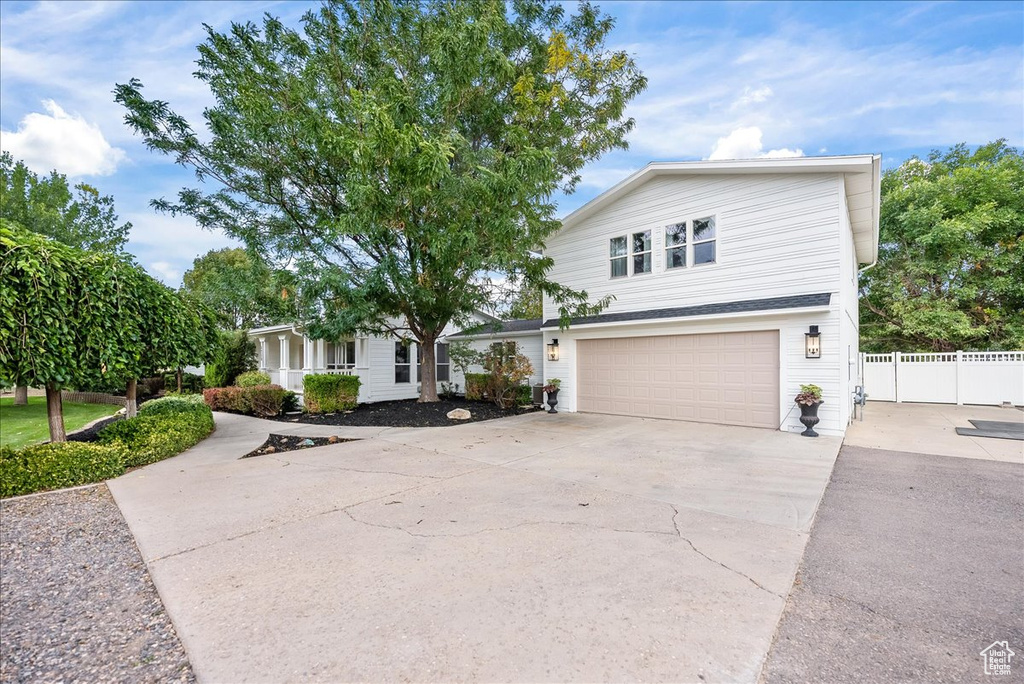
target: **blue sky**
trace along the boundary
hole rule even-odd
[[[618,19],[611,46],[631,52],[649,79],[649,88],[628,109],[636,121],[629,151],[611,153],[586,169],[578,192],[559,201],[560,213],[565,214],[650,161],[793,155],[882,153],[886,169],[909,157],[960,142],[976,145],[1002,137],[1015,146],[1024,146],[1024,4],[1017,2],[834,2],[724,3],[598,2]],[[149,206],[150,199],[170,196],[194,182],[190,172],[145,149],[126,127],[111,92],[115,83],[141,78],[149,96],[166,100],[195,125],[210,96],[191,75],[204,22],[220,30],[237,21],[258,21],[265,11],[294,24],[314,2],[8,2],[0,4],[0,146],[40,173],[54,168],[114,196],[120,217],[135,224],[128,248],[152,274],[175,286],[196,256],[231,243],[224,235],[198,229],[190,219],[156,214]]]

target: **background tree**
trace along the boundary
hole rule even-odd
[[[288,287],[280,274],[275,274],[263,260],[241,248],[226,248],[218,250],[213,250],[195,260],[191,269],[185,272],[183,279],[183,290],[215,311],[225,328],[236,330],[241,330],[293,320],[295,315],[294,298],[287,294]]]
[[[139,80],[116,86],[115,99],[127,108],[126,122],[143,136],[148,147],[169,155],[217,187],[181,190],[176,201],[155,201],[157,208],[193,216],[203,227],[218,228],[295,269],[303,318],[312,336],[336,338],[351,333],[387,334],[416,338],[424,351],[421,401],[437,401],[433,345],[449,321],[463,322],[477,308],[487,308],[489,291],[478,275],[493,272],[538,287],[559,306],[562,318],[595,313],[608,304],[546,279],[551,260],[531,256],[558,227],[551,198],[556,191],[572,192],[583,166],[613,148],[626,148],[625,134],[634,126],[623,109],[647,84],[629,55],[604,47],[614,21],[586,2],[570,17],[561,6],[534,0],[466,0],[431,3],[349,2],[329,2],[305,16],[301,33],[268,16],[262,26],[234,24],[226,34],[209,29],[195,75],[209,87],[217,104],[204,112],[209,136],[200,136],[162,100],[145,100]]]
[[[504,317],[508,319],[537,319],[543,317],[543,296],[540,288],[533,286],[524,286],[516,292],[513,296],[507,313]]]
[[[49,237],[69,246],[81,249],[113,252],[120,251],[126,242],[132,226],[130,222],[119,225],[112,196],[101,196],[97,189],[85,183],[79,183],[72,188],[64,174],[53,171],[47,176],[38,176],[27,168],[22,161],[15,162],[8,152],[0,153],[0,217],[16,223],[26,229]]]
[[[1024,342],[1024,157],[1000,139],[971,152],[964,144],[930,154],[927,161],[913,158],[882,176],[879,264],[861,275],[861,346],[867,351],[931,351],[1023,349]]]

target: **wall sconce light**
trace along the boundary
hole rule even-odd
[[[809,326],[809,332],[805,333],[805,358],[820,358],[821,354],[819,326],[815,325]]]
[[[547,356],[548,360],[553,361],[557,361],[559,358],[559,346],[557,338],[553,338],[547,345]]]

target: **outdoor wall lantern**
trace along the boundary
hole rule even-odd
[[[821,354],[819,326],[815,325],[811,325],[808,332],[805,335],[805,358],[820,358]]]
[[[557,338],[553,338],[547,345],[547,356],[548,360],[553,361],[557,361],[559,358],[559,346]]]

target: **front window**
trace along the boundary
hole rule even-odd
[[[684,222],[667,226],[665,230],[666,264],[666,269],[681,268],[685,268],[687,264],[687,224]]]
[[[610,245],[611,278],[627,277],[627,240],[625,236],[611,238]]]
[[[632,248],[633,270],[633,274],[647,273],[651,272],[652,263],[651,254],[651,230],[631,234],[632,236]]]
[[[692,221],[693,245],[693,265],[716,263],[716,228],[714,216],[709,218],[696,219]]]
[[[356,363],[355,346],[355,340],[349,340],[336,343],[328,342],[325,349],[326,361],[325,367],[329,370],[351,369],[355,367]]]
[[[410,383],[410,346],[403,342],[399,341],[395,343],[395,383]]]
[[[450,358],[448,352],[448,344],[437,343],[435,349],[435,362],[436,376],[435,378],[437,382],[448,382],[450,379]],[[422,350],[422,346],[417,344],[417,381],[422,381],[422,363],[423,357]]]

